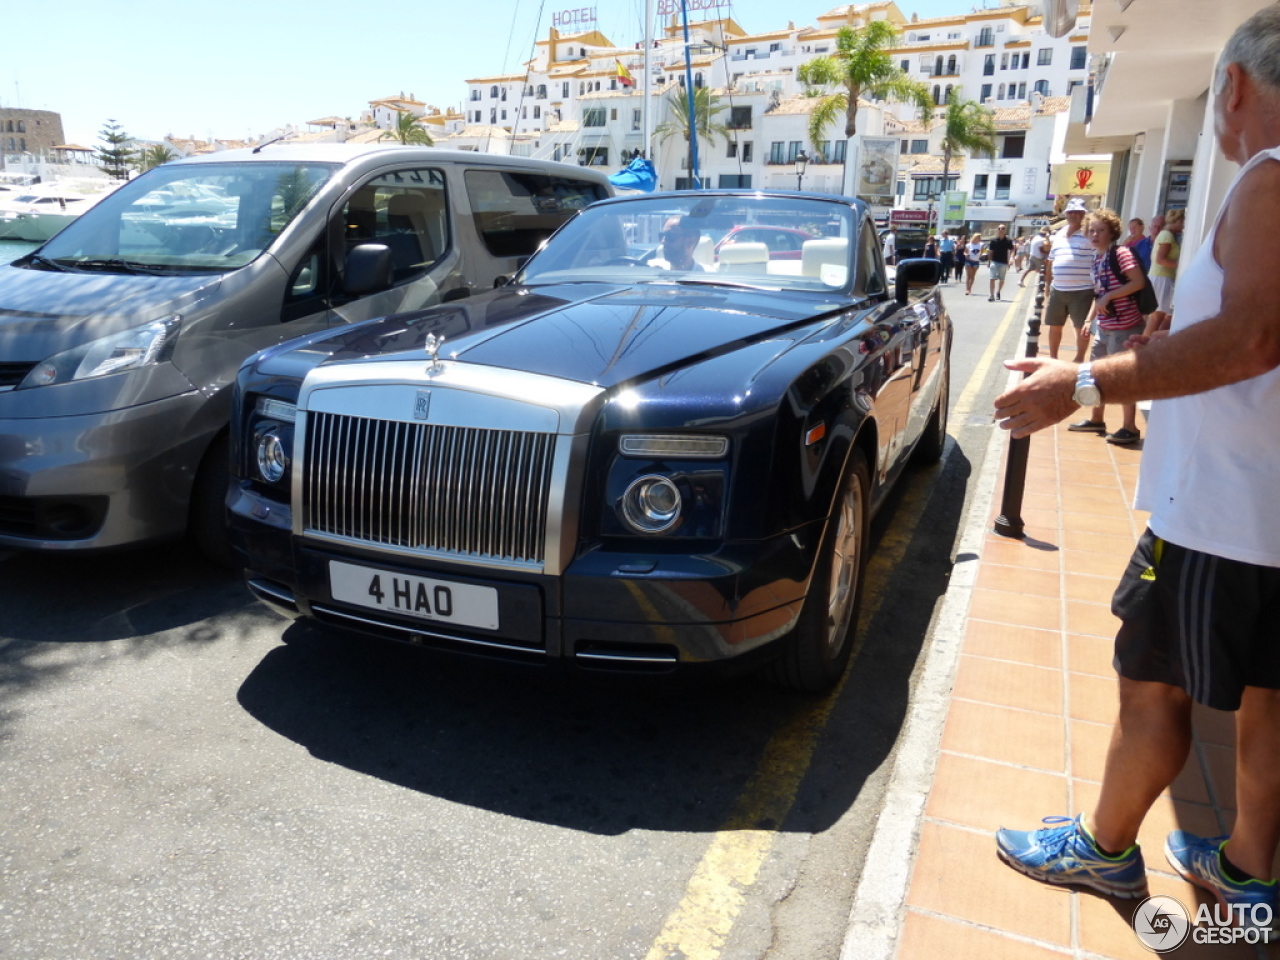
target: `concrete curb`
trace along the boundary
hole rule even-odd
[[[967,616],[989,517],[1008,440],[1007,432],[996,427],[988,444],[984,462],[957,549],[957,560],[931,635],[926,657],[899,745],[885,798],[854,898],[840,960],[893,960],[904,917],[904,905],[915,857],[923,812],[935,771],[938,748],[950,703],[950,693],[966,626]],[[1009,386],[1021,379],[1021,374],[1010,372]]]

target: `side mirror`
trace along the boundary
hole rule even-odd
[[[895,300],[904,305],[909,301],[909,290],[931,289],[937,286],[941,279],[941,262],[934,259],[919,258],[900,261],[896,269]]]
[[[454,302],[471,296],[471,290],[467,287],[462,286],[451,289],[440,298],[442,303]]]
[[[355,246],[346,256],[344,292],[355,297],[378,292],[388,289],[392,286],[393,274],[392,255],[389,247],[383,244],[372,243]]]
[[[495,278],[494,283],[494,289],[499,288],[508,284],[511,282],[511,277],[506,275],[500,275]]]

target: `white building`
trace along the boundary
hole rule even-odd
[[[810,142],[807,125],[814,104],[795,77],[804,62],[833,53],[838,30],[884,19],[902,31],[894,59],[905,72],[930,86],[939,105],[953,89],[995,111],[1000,135],[995,157],[978,160],[957,157],[953,163],[954,187],[969,194],[978,223],[1009,222],[1024,228],[1050,208],[1048,167],[1061,159],[1069,94],[1087,82],[1091,2],[1080,0],[1074,28],[1059,38],[1045,30],[1044,7],[1053,0],[1002,5],[947,17],[908,20],[892,0],[839,6],[816,18],[816,25],[749,34],[728,17],[690,24],[692,83],[711,88],[723,108],[714,119],[729,128],[729,135],[699,142],[699,171],[705,185],[715,187],[796,188],[840,192],[847,144],[838,123],[817,143]],[[620,48],[597,30],[565,35],[552,28],[520,73],[470,79],[463,114],[468,126],[498,128],[510,135],[505,141],[488,132],[474,147],[618,169],[644,148],[642,125],[643,44]],[[913,106],[863,102],[859,109],[859,134],[902,137],[903,144],[898,205],[926,209],[933,190],[920,181],[941,180],[940,130],[921,128]],[[682,28],[674,16],[650,47],[654,125],[660,129],[675,108],[670,92],[684,90],[686,71]],[[662,188],[687,188],[691,183],[687,143],[681,135],[654,138],[653,153]],[[795,161],[802,152],[810,159],[801,179]],[[634,79],[634,87],[624,83],[623,70]]]
[[[1209,5],[1192,0],[1134,0],[1123,5],[1097,4],[1088,46],[1093,66],[1092,89],[1075,91],[1066,146],[1074,153],[1111,153],[1112,174],[1107,201],[1125,219],[1136,216],[1148,221],[1155,214],[1177,206],[1186,210],[1181,257],[1188,263],[1220,208],[1226,189],[1239,167],[1221,157],[1214,134],[1212,77],[1218,56],[1233,31],[1252,14],[1269,5],[1270,0],[1222,0]]]

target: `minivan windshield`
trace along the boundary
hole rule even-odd
[[[113,192],[62,230],[41,249],[35,262],[70,270],[155,274],[221,272],[239,268],[261,255],[341,165],[274,161],[162,165]]]
[[[838,202],[785,196],[686,192],[677,194],[610,201],[593,205],[564,225],[528,263],[516,279],[521,284],[533,285],[575,282],[704,284],[829,293],[849,287],[853,274],[853,210]]]

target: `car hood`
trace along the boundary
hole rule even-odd
[[[0,265],[0,361],[39,361],[65,349],[136,326],[180,310],[205,295],[222,281],[220,275],[174,276],[142,276],[105,273],[67,273]]]
[[[440,357],[612,387],[707,359],[839,310],[842,304],[815,296],[789,297],[723,288],[646,285],[626,288],[580,287],[544,288],[501,293],[419,314],[411,318],[388,318],[365,325],[331,354],[332,360],[422,359],[421,345],[428,333],[446,336]]]

